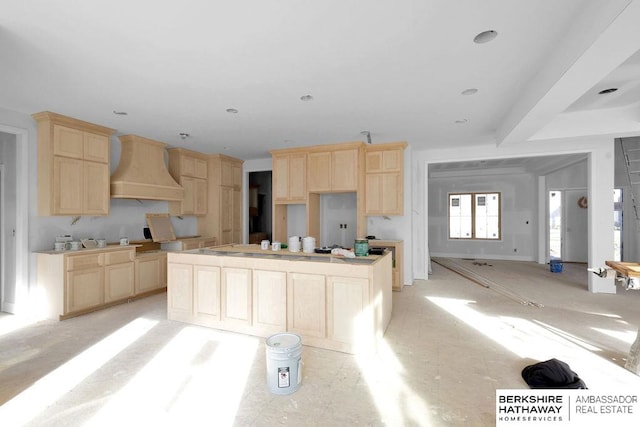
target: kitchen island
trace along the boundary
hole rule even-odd
[[[379,256],[346,258],[323,254],[262,250],[259,245],[229,245],[168,253],[168,319],[252,335],[266,337],[274,333],[289,332],[300,334],[305,345],[352,353],[369,353],[375,351],[378,340],[382,337],[391,317],[392,298],[391,283],[391,254],[387,252]]]

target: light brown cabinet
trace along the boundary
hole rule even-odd
[[[37,121],[38,138],[38,215],[109,215],[110,182],[109,170],[110,136],[115,130],[108,128],[49,112],[41,112],[31,116]]]
[[[253,300],[252,309],[253,327],[260,331],[261,334],[266,335],[278,333],[286,330],[287,324],[287,313],[286,309],[287,297],[287,276],[286,272],[262,270],[257,269],[253,271]]]
[[[148,252],[141,252],[136,254],[135,263],[135,277],[134,290],[136,295],[150,293],[166,287],[167,280],[166,273],[166,269],[167,257],[166,252],[158,251],[150,251]]]
[[[184,195],[182,201],[173,201],[169,202],[169,213],[172,215],[189,215],[202,216],[207,214],[207,190],[208,186],[207,177],[207,156],[201,153],[180,148],[173,148],[168,150],[169,156],[169,172],[174,179],[184,188]]]
[[[222,267],[221,297],[222,306],[221,313],[221,319],[224,323],[248,326],[252,324],[252,292],[251,269],[247,268],[234,268]]]
[[[325,275],[317,274],[295,273],[288,273],[287,293],[288,307],[287,326],[287,330],[296,333],[306,336],[322,338],[326,337],[326,280]]]
[[[194,284],[193,286],[194,290],[193,301],[194,306],[193,310],[193,314],[196,320],[203,324],[214,324],[221,321],[221,271],[220,267],[211,266],[195,265],[193,271]]]
[[[307,188],[306,184],[307,176],[306,169],[307,158],[306,153],[294,152],[296,153],[290,153],[274,154],[272,160],[273,194],[275,202],[280,203],[284,202],[299,203],[304,203],[307,197]]]
[[[307,188],[309,192],[355,192],[358,188],[358,148],[350,149],[338,149],[330,151],[318,152],[309,152],[307,156],[308,160],[307,175]]]
[[[404,170],[403,166],[404,150],[407,143],[392,143],[367,146],[365,158],[365,212],[366,216],[387,215],[403,215],[404,209],[403,178]]]
[[[207,155],[207,174],[208,178],[207,199],[207,214],[198,218],[198,232],[201,235],[217,237],[218,244],[241,243],[242,233],[242,167],[243,161],[235,158],[219,154]]]
[[[46,309],[48,317],[64,319],[105,307],[117,302],[122,301],[134,296],[134,269],[135,247],[113,247],[112,248],[57,252],[53,251],[41,252],[37,254],[37,283],[43,297],[42,306]]]
[[[374,348],[376,339],[381,337],[391,317],[391,256],[376,257],[371,264],[332,263],[255,257],[250,254],[264,254],[261,250],[249,247],[242,249],[232,245],[218,248],[223,251],[240,251],[235,255],[217,255],[183,252],[169,252],[168,257],[168,318],[257,336],[265,336],[286,331],[300,334],[305,345],[350,352],[367,352]],[[324,257],[315,254],[311,257]]]

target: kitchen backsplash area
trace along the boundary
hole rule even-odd
[[[87,238],[104,238],[110,243],[117,243],[121,237],[126,237],[131,241],[144,240],[143,229],[146,224],[146,213],[168,213],[168,202],[164,201],[139,200],[131,199],[110,199],[110,216],[83,216],[79,217],[63,216],[40,217],[37,223],[38,229],[31,233],[29,245],[32,251],[47,250],[53,249],[53,245],[57,236],[70,234],[76,240]],[[170,217],[176,236],[192,236],[197,235],[197,217],[186,216],[182,217]]]

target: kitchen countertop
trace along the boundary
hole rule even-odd
[[[34,253],[49,254],[53,255],[64,254],[69,254],[88,253],[110,251],[114,251],[135,248],[139,246],[134,244],[126,245],[114,244],[112,245],[108,245],[103,248],[95,247],[97,248],[83,248],[76,250],[53,250],[55,249],[40,251],[34,251]]]

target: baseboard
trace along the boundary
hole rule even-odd
[[[478,259],[495,260],[518,261],[530,261],[534,262],[537,260],[533,257],[527,256],[507,256],[501,255],[483,254],[479,254],[453,253],[449,253],[429,252],[431,257],[449,258],[468,259]]]
[[[16,307],[15,303],[2,302],[2,306],[0,309],[3,313],[4,312],[12,314],[16,314]]]

